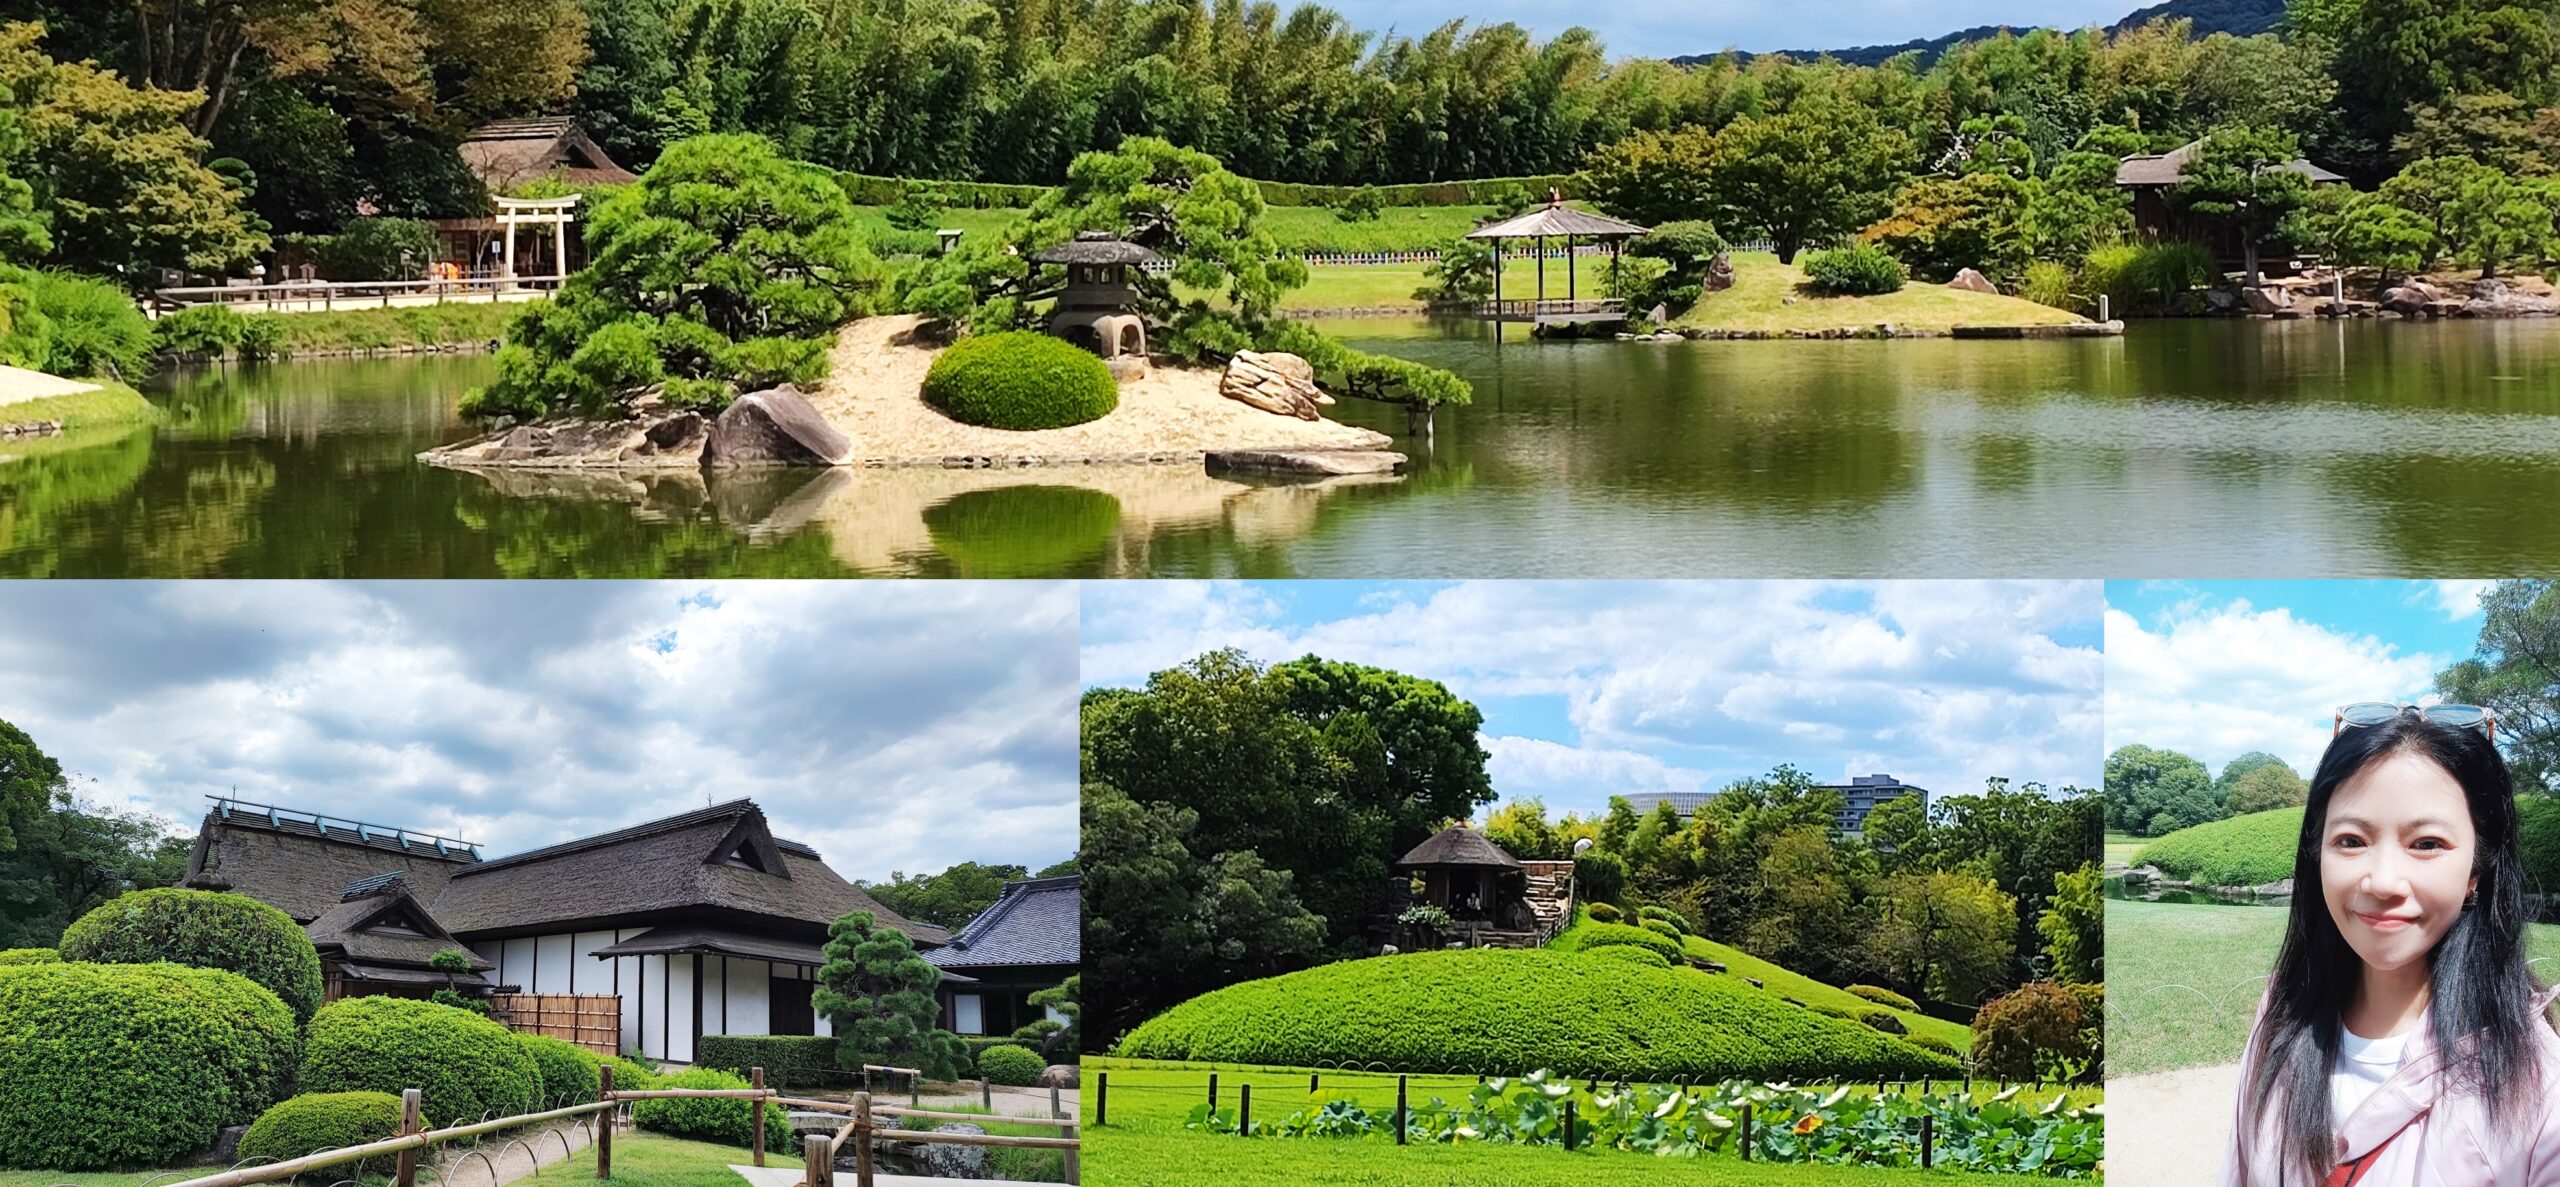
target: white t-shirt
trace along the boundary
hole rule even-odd
[[[2398,1070],[2403,1061],[2410,1032],[2386,1037],[2369,1039],[2358,1036],[2342,1025],[2340,1029],[2340,1054],[2330,1077],[2333,1123],[2341,1124]]]

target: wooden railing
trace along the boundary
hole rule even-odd
[[[175,287],[157,289],[152,293],[160,308],[178,308],[195,305],[260,306],[270,309],[285,305],[304,306],[317,303],[322,309],[388,307],[398,298],[415,305],[430,297],[437,303],[477,300],[496,302],[510,296],[555,290],[563,278],[552,276],[489,277],[395,281],[297,281],[273,284]]]
[[[1064,1150],[1065,1181],[1080,1183],[1078,1121],[1070,1116],[1044,1118],[939,1112],[913,1107],[874,1104],[870,1092],[858,1092],[851,1102],[786,1096],[765,1086],[763,1067],[750,1068],[750,1088],[615,1090],[612,1065],[600,1068],[598,1101],[540,1112],[433,1130],[423,1128],[421,1089],[404,1090],[399,1133],[383,1140],[314,1153],[301,1158],[244,1167],[164,1185],[168,1187],[239,1187],[288,1179],[313,1171],[387,1155],[395,1156],[392,1187],[416,1187],[420,1152],[444,1143],[549,1121],[595,1117],[596,1179],[610,1179],[615,1115],[625,1103],[650,1099],[693,1098],[737,1099],[751,1102],[751,1155],[755,1166],[766,1165],[765,1103],[780,1103],[788,1108],[849,1114],[850,1119],[833,1135],[810,1135],[804,1141],[804,1187],[835,1187],[835,1157],[849,1145],[856,1162],[855,1187],[875,1187],[872,1143],[879,1140]],[[881,1120],[898,1118],[1057,1127],[1062,1133],[1055,1138],[910,1130],[881,1125]],[[916,1073],[911,1069],[872,1067],[864,1070]]]
[[[1485,301],[1480,308],[1484,315],[1505,318],[1526,318],[1540,316],[1615,313],[1624,312],[1624,301],[1616,299],[1506,299],[1498,301]]]

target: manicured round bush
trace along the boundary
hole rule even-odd
[[[1973,1061],[1980,1074],[2013,1079],[2041,1078],[2060,1079],[2085,1072],[2084,1063],[2094,1061],[2097,1019],[2083,1016],[2101,1008],[2102,993],[2090,994],[2050,982],[2030,982],[1982,1006],[1974,1021]]]
[[[952,575],[974,579],[1028,578],[1076,571],[1105,557],[1120,527],[1123,510],[1119,498],[1106,491],[1063,485],[1034,484],[994,487],[961,493],[925,509],[921,517],[935,551],[952,565]]]
[[[536,1066],[540,1082],[539,1094],[540,1106],[546,1109],[593,1102],[599,1095],[601,1057],[579,1046],[551,1036],[518,1034],[517,1038]]]
[[[962,423],[1006,430],[1035,430],[1070,426],[1098,419],[1117,408],[1117,383],[1098,356],[1061,339],[1030,331],[1010,331],[964,339],[934,359],[921,389],[924,401]]]
[[[1600,902],[1590,904],[1586,910],[1590,919],[1600,922],[1613,923],[1621,922],[1624,916],[1618,907],[1608,903]]]
[[[224,1126],[248,1123],[279,1098],[292,1078],[297,1040],[292,1013],[271,991],[236,973],[169,964],[121,965],[54,963],[19,966],[0,978],[0,1166],[86,1172],[124,1165],[162,1165],[208,1148]]]
[[[977,1063],[980,1073],[989,1082],[1001,1085],[1027,1087],[1036,1085],[1046,1066],[1037,1054],[1024,1047],[1009,1045],[997,1045],[980,1052]]]
[[[284,1161],[397,1136],[403,1103],[397,1095],[380,1092],[306,1093],[279,1103],[261,1114],[242,1137],[237,1148],[237,1160]],[[387,1154],[378,1160],[386,1168],[395,1157]]]
[[[469,1012],[421,1000],[372,996],[342,999],[322,1009],[310,1022],[301,1075],[301,1088],[312,1092],[422,1090],[422,1108],[430,1128],[534,1112],[541,1099],[542,1081],[538,1065],[518,1036],[499,1024]]]
[[[1587,950],[1584,955],[1598,959],[1607,959],[1659,968],[1670,968],[1674,963],[1657,952],[1648,949],[1624,945],[1611,945]]]
[[[1683,933],[1675,924],[1660,919],[1646,918],[1640,921],[1640,926],[1672,940],[1676,943]]]
[[[1810,284],[1818,292],[1831,295],[1883,295],[1899,291],[1908,283],[1908,275],[1902,264],[1882,248],[1871,244],[1858,245],[1815,253],[1806,259],[1804,270]]]
[[[731,1098],[653,1098],[633,1103],[633,1121],[637,1127],[673,1136],[743,1147],[751,1145],[753,1118],[750,1101]],[[746,1078],[714,1069],[696,1068],[664,1079],[651,1087],[675,1089],[743,1089],[751,1086]],[[774,1148],[777,1141],[787,1145],[791,1132],[788,1111],[778,1103],[767,1103],[765,1125],[768,1148]]]
[[[1682,968],[1657,969],[1548,950],[1479,949],[1420,953],[1342,962],[1219,989],[1176,1006],[1128,1032],[1112,1053],[1124,1057],[1305,1067],[1376,1063],[1416,1073],[1517,1074],[1530,1069],[1646,1080],[1695,1077],[1777,1080],[1951,1077],[1961,1072],[1956,1062],[1858,1025],[1819,1016],[1729,978]]]
[[[629,1055],[621,1055],[611,1061],[615,1075],[615,1085],[618,1090],[633,1090],[659,1087],[664,1076],[651,1064],[643,1062]]]
[[[138,965],[160,961],[235,972],[265,986],[291,1009],[297,1022],[307,1021],[320,1006],[324,991],[316,951],[301,927],[280,909],[242,895],[170,888],[129,893],[104,903],[71,924],[64,932],[59,950],[64,961]]]
[[[1640,920],[1650,922],[1659,922],[1667,926],[1675,937],[1688,934],[1688,924],[1676,913],[1666,908],[1655,906],[1646,906],[1639,909],[1638,913]]]
[[[1878,986],[1859,984],[1854,984],[1846,987],[1846,991],[1861,998],[1899,1010],[1918,1012],[1918,1006],[1908,997]]]
[[[1677,941],[1659,932],[1629,925],[1597,922],[1585,922],[1559,937],[1558,945],[1568,951],[1584,951],[1614,945],[1629,945],[1653,951],[1672,962],[1681,961],[1682,954]]]
[[[23,948],[19,949],[0,950],[0,967],[56,963],[60,961],[58,950],[50,948]]]

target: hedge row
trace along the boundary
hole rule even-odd
[[[1334,206],[1362,189],[1374,189],[1386,206],[1452,206],[1493,204],[1512,187],[1527,192],[1533,200],[1543,200],[1551,188],[1572,196],[1571,175],[1536,176],[1402,184],[1371,187],[1256,181],[1265,202],[1272,206]],[[935,181],[951,206],[987,209],[1023,208],[1031,205],[1054,187],[980,182]],[[854,205],[887,206],[897,203],[913,180],[847,172],[837,174],[837,181]]]
[[[845,1074],[838,1064],[838,1040],[831,1036],[737,1035],[705,1035],[697,1043],[695,1064],[745,1075],[753,1067],[764,1067],[768,1087],[813,1087],[836,1082]]]
[[[52,963],[15,967],[0,977],[0,1166],[75,1171],[170,1163],[210,1147],[222,1127],[250,1122],[277,1100],[293,1077],[297,1039],[293,1014],[271,991],[238,974],[166,963],[123,965]]]
[[[744,1147],[752,1143],[753,1115],[749,1112],[751,1101],[733,1098],[652,1098],[633,1103],[634,1126],[678,1137]],[[745,1077],[713,1068],[698,1067],[673,1076],[660,1078],[652,1087],[671,1089],[743,1089],[751,1086]],[[767,1148],[788,1148],[792,1131],[788,1113],[781,1104],[764,1104]]]
[[[1542,1067],[1570,1074],[1662,1079],[1946,1078],[1962,1074],[1957,1062],[1857,1024],[1825,1018],[1731,979],[1689,969],[1654,969],[1553,951],[1472,950],[1423,953],[1350,961],[1228,987],[1183,1003],[1130,1031],[1113,1053],[1125,1057],[1303,1066],[1374,1062],[1416,1072],[1509,1074]]]
[[[580,1046],[554,1037],[531,1034],[517,1034],[518,1039],[535,1064],[539,1080],[540,1108],[549,1109],[594,1102],[600,1094],[602,1057]]]
[[[534,1112],[546,1091],[541,1066],[520,1037],[494,1021],[464,1010],[415,999],[370,996],[343,999],[325,1007],[310,1021],[300,1087],[311,1092],[421,1090],[423,1115],[432,1128]]]
[[[0,950],[0,967],[57,963],[60,959],[57,949],[49,948],[23,948],[17,949]]]
[[[1559,951],[1580,952],[1615,945],[1632,946],[1656,953],[1672,964],[1682,963],[1683,958],[1680,944],[1677,940],[1656,931],[1641,927],[1587,919],[1561,934],[1553,944]]]

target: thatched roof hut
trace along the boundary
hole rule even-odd
[[[1463,822],[1442,830],[1407,853],[1394,864],[1401,869],[1522,869],[1524,864]]]

